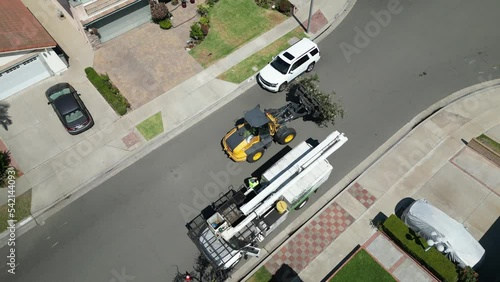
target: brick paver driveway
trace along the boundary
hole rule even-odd
[[[190,5],[184,9],[180,7],[171,13],[174,15],[173,23],[175,27],[169,30],[163,30],[156,24],[148,23],[107,42],[95,52],[94,67],[99,73],[107,73],[113,82],[129,101],[133,109],[137,108],[164,93],[204,69],[184,50],[186,41],[189,37],[190,24],[196,20],[196,5]]]

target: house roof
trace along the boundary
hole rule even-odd
[[[55,47],[56,43],[54,40],[23,3],[19,0],[2,0],[0,3],[0,52],[8,52],[34,49],[51,47]]]

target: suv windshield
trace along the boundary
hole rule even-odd
[[[286,74],[290,66],[290,64],[289,64],[280,58],[280,56],[279,55],[276,59],[271,62],[271,66],[273,67],[281,73],[284,74]]]

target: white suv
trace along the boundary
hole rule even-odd
[[[311,39],[304,38],[293,45],[286,50],[282,52],[277,56],[266,66],[258,73],[258,81],[261,86],[266,89],[273,92],[280,92],[284,90],[291,81],[304,72],[309,72],[313,70],[315,63],[319,61],[320,57],[320,52],[317,44],[310,40]]]

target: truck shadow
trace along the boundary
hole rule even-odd
[[[485,250],[485,255],[484,260],[477,270],[479,277],[480,281],[500,281],[500,271],[498,270],[500,265],[500,217],[495,222],[488,230],[479,241]]]
[[[287,264],[283,264],[276,272],[272,277],[270,281],[271,282],[303,282],[303,281],[292,267],[291,267]]]

